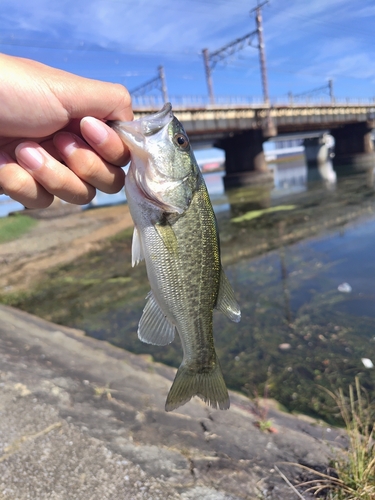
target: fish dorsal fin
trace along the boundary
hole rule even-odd
[[[140,340],[146,343],[156,345],[167,345],[173,341],[175,334],[175,326],[171,324],[160,308],[151,290],[146,298],[148,299],[138,326],[138,336]]]
[[[231,320],[235,322],[239,322],[241,318],[241,314],[239,305],[235,299],[233,290],[225,274],[223,269],[221,268],[220,280],[219,291],[216,306],[216,308],[222,312]]]
[[[138,230],[137,229],[134,225],[134,229],[132,241],[132,268],[145,258],[144,257],[140,239]]]

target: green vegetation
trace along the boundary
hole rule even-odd
[[[280,206],[271,207],[259,210],[254,210],[247,212],[241,216],[236,217],[232,219],[232,222],[238,223],[239,222],[249,221],[265,214],[278,212],[281,211],[288,211],[293,210],[298,207],[295,205],[278,205]]]
[[[0,218],[0,243],[3,243],[12,240],[16,239],[22,235],[30,230],[37,222],[35,219],[25,215],[15,215],[10,217]]]
[[[345,396],[341,389],[336,393],[329,393],[336,403],[344,422],[349,440],[349,444],[347,450],[339,452],[332,464],[333,474],[325,474],[314,471],[306,467],[302,467],[316,476],[316,478],[298,485],[303,488],[308,487],[308,491],[312,491],[316,495],[326,491],[325,499],[330,500],[374,500],[375,496],[375,445],[374,436],[375,426],[374,422],[375,412],[375,404],[369,400],[367,392],[360,386],[359,379],[355,378],[355,390],[351,384],[349,388],[349,397]]]

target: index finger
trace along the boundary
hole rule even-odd
[[[84,117],[81,121],[81,134],[89,145],[104,159],[113,165],[122,166],[126,165],[129,161],[130,157],[129,150],[114,130],[109,127],[103,122],[92,117]]]

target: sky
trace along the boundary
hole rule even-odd
[[[207,48],[212,52],[255,30],[255,16],[250,12],[256,5],[256,0],[102,0],[31,0],[2,0],[0,19],[0,51],[7,54],[34,59],[49,65],[87,77],[121,83],[131,90],[157,76],[157,67],[163,64],[171,104],[184,96],[207,99],[207,90],[201,49]],[[356,2],[352,0],[271,0],[262,9],[266,59],[271,101],[287,101],[289,92],[299,94],[323,87],[309,95],[317,98],[328,98],[328,80],[332,79],[335,99],[375,99],[375,2],[371,0]],[[215,66],[212,75],[215,98],[244,98],[256,101],[262,100],[262,91],[258,50],[252,46],[247,46]],[[160,89],[155,89],[151,94],[160,95]]]

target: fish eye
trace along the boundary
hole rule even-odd
[[[179,133],[174,136],[174,142],[182,149],[187,149],[189,146],[189,141],[186,135],[182,134],[183,133]]]

